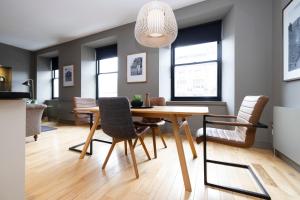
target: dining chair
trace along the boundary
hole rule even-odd
[[[207,141],[209,141],[242,148],[249,148],[254,144],[256,132],[256,128],[268,128],[268,126],[263,124],[259,122],[263,110],[269,99],[267,96],[246,96],[243,101],[237,116],[225,115],[204,115],[203,120],[203,127],[197,131],[197,136],[196,140],[198,144],[203,142],[204,172],[204,184],[210,186],[221,189],[239,193],[251,196],[264,199],[271,199],[268,193],[250,166],[246,165],[219,161],[207,159]],[[215,164],[228,166],[241,168],[249,170],[255,181],[263,193],[260,193],[242,189],[215,184],[208,182],[207,177],[207,163],[211,163]],[[207,127],[207,125],[219,125],[226,126],[235,127],[235,130],[231,130]],[[233,119],[236,121],[221,121],[209,120],[206,118],[214,118]]]
[[[116,144],[120,142],[126,141],[128,142],[135,173],[137,179],[139,176],[137,166],[132,139],[138,138],[141,143],[144,150],[149,160],[151,159],[143,140],[142,135],[146,133],[150,128],[149,126],[136,126],[133,122],[128,99],[125,97],[110,97],[106,98],[99,98],[99,105],[101,120],[101,124],[103,132],[112,137],[113,141],[106,158],[101,169],[105,169],[107,163],[114,148]]]
[[[160,129],[160,127],[164,125],[166,121],[164,119],[160,118],[143,118],[141,122],[135,122],[135,124],[144,125],[144,126],[148,126],[151,128],[152,134],[153,145],[154,153],[154,157],[157,158],[157,153],[156,140],[156,136],[159,136],[165,148],[167,148],[167,146]],[[165,98],[163,97],[154,97],[150,98],[150,105],[153,106],[165,106],[166,104]],[[137,140],[135,140],[134,145],[135,146],[137,142]]]
[[[93,113],[88,112],[84,113],[83,112],[77,113],[79,112],[74,111],[75,124],[77,125],[86,124],[88,123],[90,125],[90,129],[91,128],[93,121],[95,117]],[[73,108],[91,107],[93,107],[97,106],[96,101],[96,99],[91,98],[73,97]]]

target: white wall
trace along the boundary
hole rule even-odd
[[[223,18],[223,24],[222,31],[223,29],[222,38],[222,101],[226,102],[227,104],[228,113],[231,114],[235,114],[235,97],[234,99],[235,91],[235,41],[234,12],[234,8],[231,8],[227,15]]]
[[[37,99],[39,103],[43,103],[47,100],[53,99],[52,98],[52,81],[51,64],[51,60],[50,58],[42,57],[38,57],[37,62],[38,71],[37,69],[36,88],[36,99]]]

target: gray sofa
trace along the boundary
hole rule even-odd
[[[35,141],[37,141],[38,135],[41,131],[41,121],[43,113],[44,110],[47,106],[43,104],[27,104],[26,107],[26,137],[33,136],[34,136]]]

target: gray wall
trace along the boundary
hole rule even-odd
[[[13,67],[12,68],[12,90],[15,91],[28,91],[27,87],[22,85],[23,82],[27,79],[29,79],[32,72],[31,70],[33,66],[33,55],[30,51],[22,49],[8,45],[0,43],[0,65]]]
[[[242,100],[245,95],[256,95],[263,94],[271,97],[271,101],[268,105],[261,121],[269,124],[272,120],[272,115],[271,111],[272,105],[272,0],[210,0],[177,10],[175,12],[179,27],[185,27],[203,23],[219,19],[224,19],[223,30],[223,56],[224,62],[223,85],[223,100],[228,102],[228,109],[231,114],[236,114]],[[90,49],[83,47],[92,42],[100,40],[105,41],[105,38],[114,37],[118,45],[119,69],[119,75],[118,90],[119,96],[126,96],[130,97],[135,94],[143,94],[148,91],[153,96],[157,96],[168,92],[167,88],[158,86],[164,80],[168,80],[170,75],[164,68],[159,69],[159,66],[166,66],[167,60],[168,50],[162,50],[145,48],[136,43],[134,36],[134,23],[129,24],[66,43],[42,50],[38,51],[36,55],[57,50],[59,53],[59,62],[60,68],[65,65],[75,64],[75,86],[66,88],[60,87],[60,118],[68,120],[72,119],[71,108],[71,100],[73,96],[78,96],[85,95],[86,73],[84,72],[86,64],[84,60],[88,57]],[[147,52],[147,83],[127,84],[126,79],[126,55],[141,52]],[[260,130],[258,132],[256,144],[259,146],[270,147],[272,140],[270,130],[266,131]],[[217,110],[226,113],[225,104],[221,104],[222,108]],[[192,127],[194,129],[201,126],[199,122]]]
[[[269,96],[270,100],[263,114],[261,121],[270,125],[272,121],[272,73],[272,0],[250,0],[252,1],[244,0],[237,0],[234,10],[236,16],[235,31],[235,59],[236,63],[235,68],[235,107],[237,111],[241,102],[245,95],[258,95],[263,94]],[[259,129],[257,132],[256,145],[261,146],[267,146],[271,147],[272,140],[271,129]]]
[[[157,49],[146,48],[139,45],[134,38],[134,24],[132,23],[86,37],[66,43],[45,49],[36,52],[37,56],[42,55],[48,52],[57,51],[59,57],[60,77],[62,77],[62,67],[65,65],[74,65],[75,81],[75,87],[62,87],[62,78],[60,80],[60,95],[59,100],[60,104],[59,109],[59,118],[64,121],[73,120],[72,109],[72,97],[76,96],[93,97],[95,85],[91,84],[96,80],[91,76],[92,68],[91,60],[93,55],[91,45],[94,41],[98,41],[98,47],[107,45],[107,38],[114,38],[118,45],[119,71],[118,90],[118,95],[131,97],[135,94],[144,94],[148,92],[153,96],[159,96],[159,62],[158,55],[159,50]],[[127,55],[143,52],[147,52],[147,57],[146,61],[147,67],[147,83],[134,83],[128,84],[126,79]]]
[[[236,114],[245,95],[266,95],[270,97],[270,101],[263,114],[261,121],[266,123],[271,124],[272,120],[272,30],[272,0],[210,0],[175,11],[176,16],[180,26],[184,27],[206,22],[212,19],[223,19],[223,38],[224,38],[222,50],[223,54],[223,72],[222,76],[223,84],[223,101],[228,102],[228,111],[232,114]],[[261,130],[257,131],[256,146],[271,147],[272,143],[271,129],[268,130]]]
[[[273,65],[273,89],[274,105],[277,106],[300,108],[300,80],[293,81],[287,82],[283,81],[283,52],[282,29],[282,10],[289,2],[289,0],[274,0],[273,7]]]

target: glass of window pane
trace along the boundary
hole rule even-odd
[[[116,97],[117,95],[117,91],[118,77],[118,73],[110,73],[106,74],[102,74],[98,75],[98,91],[99,97]]]
[[[59,78],[59,70],[54,70],[54,76],[55,78]]]
[[[53,96],[54,98],[58,98],[59,96],[59,79],[54,79],[53,82]]]
[[[217,60],[218,50],[218,43],[216,42],[208,42],[210,43],[205,43],[180,47],[175,48],[175,65],[179,64],[188,63],[201,62]]]
[[[115,57],[111,58],[100,60],[99,67],[100,65],[100,73],[104,73],[117,72],[118,70],[118,57]]]
[[[174,71],[175,75],[174,90],[174,96],[177,97],[217,97],[217,78],[218,62],[211,62],[209,63],[186,65],[176,66]]]

